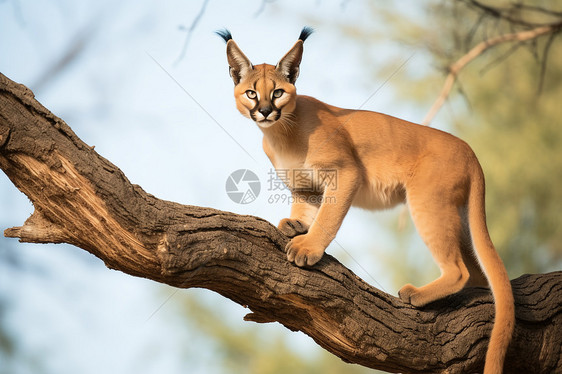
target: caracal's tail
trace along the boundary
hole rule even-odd
[[[494,296],[495,308],[495,319],[486,356],[484,374],[501,374],[508,346],[512,337],[515,323],[514,300],[510,282],[505,268],[501,259],[495,249],[489,235],[486,224],[485,205],[484,196],[485,192],[483,172],[478,164],[477,170],[472,176],[468,205],[468,219],[473,245],[479,261],[487,278]]]

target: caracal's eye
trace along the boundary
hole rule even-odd
[[[273,96],[274,98],[278,98],[282,96],[284,92],[285,91],[281,89],[277,89],[273,91]]]
[[[251,90],[247,90],[246,93],[247,97],[250,99],[255,99],[257,97],[257,93],[255,91]]]

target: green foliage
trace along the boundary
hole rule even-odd
[[[476,116],[464,119],[461,133],[470,142],[481,159],[487,178],[487,203],[490,231],[496,245],[509,265],[510,270],[516,274],[524,272],[542,272],[559,268],[562,260],[562,230],[560,226],[560,213],[562,209],[562,110],[560,99],[562,95],[562,46],[556,44],[551,50],[542,94],[538,95],[540,67],[534,57],[526,50],[520,50],[500,66],[486,74],[485,79],[477,79],[473,70],[464,79]]]
[[[562,210],[562,109],[562,47],[559,36],[552,40],[551,49],[547,49],[548,35],[534,41],[524,44],[507,43],[493,48],[477,58],[461,71],[456,87],[432,125],[453,132],[470,143],[479,157],[487,179],[487,201],[488,223],[492,238],[512,277],[528,272],[545,272],[562,267],[562,231],[559,218]],[[415,58],[401,78],[390,81],[396,99],[410,107],[416,103],[428,109],[438,95],[446,73],[446,66],[454,62],[479,42],[500,35],[524,29],[490,16],[481,17],[481,12],[463,2],[433,1],[418,4],[408,12],[372,4],[371,11],[373,19],[383,16],[387,23],[358,28],[354,24],[341,27],[343,33],[365,44],[365,51],[375,41],[390,40],[401,45],[396,52],[396,60],[385,65],[365,54],[365,66],[375,66],[374,74],[377,79],[384,79],[414,50]],[[540,12],[511,14],[531,22],[548,22],[552,17]],[[552,2],[526,1],[527,5],[553,8]],[[506,7],[513,4],[503,1],[486,2],[486,4]],[[543,83],[541,83],[542,65],[546,67]],[[411,273],[401,264],[401,272]],[[424,65],[434,67],[428,70],[419,67]],[[420,245],[410,246],[409,251]],[[409,229],[410,235],[417,235]]]
[[[318,347],[313,343],[292,347],[287,337],[285,328],[280,326],[257,324],[248,322],[238,326],[231,321],[233,306],[230,302],[218,296],[202,298],[190,292],[177,297],[175,303],[180,309],[180,313],[187,318],[191,327],[189,342],[186,349],[188,355],[192,352],[194,345],[203,345],[211,350],[212,358],[208,364],[207,372],[257,374],[329,374],[348,373],[352,374],[371,373],[377,372],[357,365],[348,364]]]
[[[562,47],[557,38],[547,53],[548,35],[525,45],[510,43],[499,46],[474,60],[460,75],[461,85],[470,107],[455,106],[454,115],[458,135],[470,143],[479,157],[487,178],[487,206],[489,229],[512,277],[527,272],[542,272],[559,269],[562,264],[562,231],[559,220],[562,203],[562,190],[559,186],[562,181],[562,107],[559,102],[562,95]],[[479,21],[476,12],[466,7],[455,5],[446,6],[442,3],[433,23],[441,25],[443,44],[454,48],[453,59],[457,59],[476,43],[487,38],[517,31],[506,21],[484,18]],[[533,13],[532,20],[538,22],[548,21],[548,16]],[[543,83],[541,77],[543,63],[546,68]],[[527,4],[540,6],[543,2],[534,1]]]

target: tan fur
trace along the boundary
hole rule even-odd
[[[233,41],[227,42],[227,54],[232,74],[245,73],[234,76],[236,105],[242,114],[256,121],[263,134],[263,149],[277,170],[309,169],[314,171],[337,170],[337,188],[330,188],[320,179],[313,180],[314,189],[299,190],[291,176],[285,182],[295,196],[290,217],[279,222],[279,229],[293,238],[287,245],[287,259],[299,266],[311,266],[320,260],[326,248],[334,238],[351,205],[367,209],[386,209],[401,203],[408,204],[416,228],[431,252],[442,273],[437,280],[418,288],[408,284],[399,291],[401,299],[418,307],[457,292],[467,286],[491,286],[496,306],[496,317],[486,358],[485,374],[501,373],[505,356],[514,326],[514,302],[507,273],[491,241],[486,227],[484,205],[484,177],[476,156],[465,142],[447,133],[375,112],[343,109],[329,105],[311,97],[298,95],[294,86],[303,50],[303,41],[299,40],[276,66],[264,64],[253,66]],[[274,98],[274,91],[282,89],[284,93],[278,98]]]

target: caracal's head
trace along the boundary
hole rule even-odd
[[[301,32],[299,39],[295,44],[275,66],[267,64],[253,65],[232,39],[231,33],[227,30],[216,32],[227,42],[227,56],[230,74],[235,84],[234,92],[237,108],[241,114],[253,120],[262,128],[268,128],[284,116],[289,116],[295,110],[296,102],[296,93],[295,82],[299,74],[299,68],[303,51],[303,43],[312,32],[312,28],[304,27]]]

